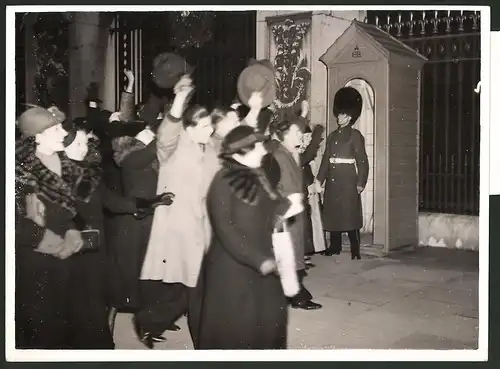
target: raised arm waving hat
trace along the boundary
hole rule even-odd
[[[192,74],[195,68],[188,64],[185,58],[175,53],[166,52],[158,55],[153,62],[153,69],[151,74],[153,82],[159,87],[165,89],[172,88],[184,74]]]
[[[248,106],[248,102],[253,92],[261,92],[262,96],[262,103],[263,107],[268,106],[274,101],[276,94],[275,72],[271,62],[268,60],[259,60],[251,59],[248,66],[241,72],[237,82],[237,89],[239,98],[243,104]]]

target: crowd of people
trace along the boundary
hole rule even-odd
[[[151,80],[159,87],[143,104],[134,105],[134,73],[126,70],[128,84],[122,96],[118,113],[102,110],[95,89],[89,89],[86,117],[70,121],[58,106],[31,106],[17,118],[16,165],[16,284],[15,309],[16,349],[114,349],[113,334],[117,311],[134,312],[134,327],[139,340],[148,348],[165,340],[164,331],[181,329],[175,322],[186,314],[194,349],[287,349],[288,307],[313,311],[321,308],[303,282],[312,266],[309,255],[320,252],[330,256],[341,252],[341,232],[349,232],[352,259],[360,259],[359,230],[362,226],[360,195],[367,181],[368,167],[363,137],[353,126],[361,111],[359,93],[347,87],[337,96],[334,111],[340,127],[328,137],[320,167],[315,167],[324,129],[320,123],[312,127],[308,120],[308,104],[303,102],[300,111],[274,115],[275,79],[256,89],[258,76],[275,74],[269,61],[251,61],[238,80],[238,100],[230,106],[206,107],[191,103],[195,87],[191,68],[181,56],[167,52],[156,57]],[[325,231],[330,233],[330,246],[326,247]]]

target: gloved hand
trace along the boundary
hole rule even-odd
[[[82,247],[84,243],[79,230],[69,229],[65,234],[64,241],[62,250],[55,256],[61,259],[65,259],[74,254],[79,252]]]
[[[171,192],[167,192],[156,196],[152,199],[136,198],[136,202],[137,212],[133,215],[138,219],[142,219],[149,215],[154,214],[154,209],[158,206],[162,205],[169,206],[173,203],[173,199],[176,195]]]
[[[171,192],[166,192],[156,196],[152,204],[153,208],[154,208],[161,205],[170,206],[173,202],[173,200],[175,196],[176,195]]]

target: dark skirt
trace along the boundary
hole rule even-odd
[[[97,251],[90,251],[70,257],[71,268],[70,287],[68,293],[68,297],[71,301],[69,313],[69,320],[70,340],[72,347],[80,349],[113,349],[114,345],[113,338],[109,329],[107,318],[106,287],[105,273],[106,265],[106,259],[105,250],[99,250]]]
[[[141,305],[140,302],[139,280],[143,262],[147,250],[153,217],[151,216],[141,220],[136,219],[131,215],[121,215],[114,218],[107,232],[108,255],[109,275],[109,293],[110,305],[119,309],[139,309]]]
[[[287,341],[288,302],[283,293],[280,280],[275,274],[264,277],[244,266],[239,266],[237,262],[229,260],[229,255],[219,255],[206,263],[203,284],[203,300],[198,333],[198,349],[286,349]],[[221,268],[225,268],[227,273],[221,273]],[[229,279],[223,275],[232,275]]]
[[[91,254],[74,255],[63,261],[52,256],[41,254],[29,249],[16,250],[16,308],[15,312],[16,334],[16,348],[21,349],[114,349],[114,343],[106,321],[106,305],[104,297],[102,266],[102,255],[97,253]]]

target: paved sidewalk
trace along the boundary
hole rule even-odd
[[[360,261],[351,261],[348,252],[334,257],[315,256],[311,259],[316,265],[304,282],[324,308],[316,311],[290,310],[289,329],[289,349],[478,349],[478,253],[431,248],[421,248],[416,251],[388,258],[365,258]],[[130,314],[119,314],[116,321],[115,334],[116,349],[145,349],[134,334]],[[182,330],[178,332],[164,332],[168,342],[155,345],[155,349],[193,349],[184,316],[178,323]]]

